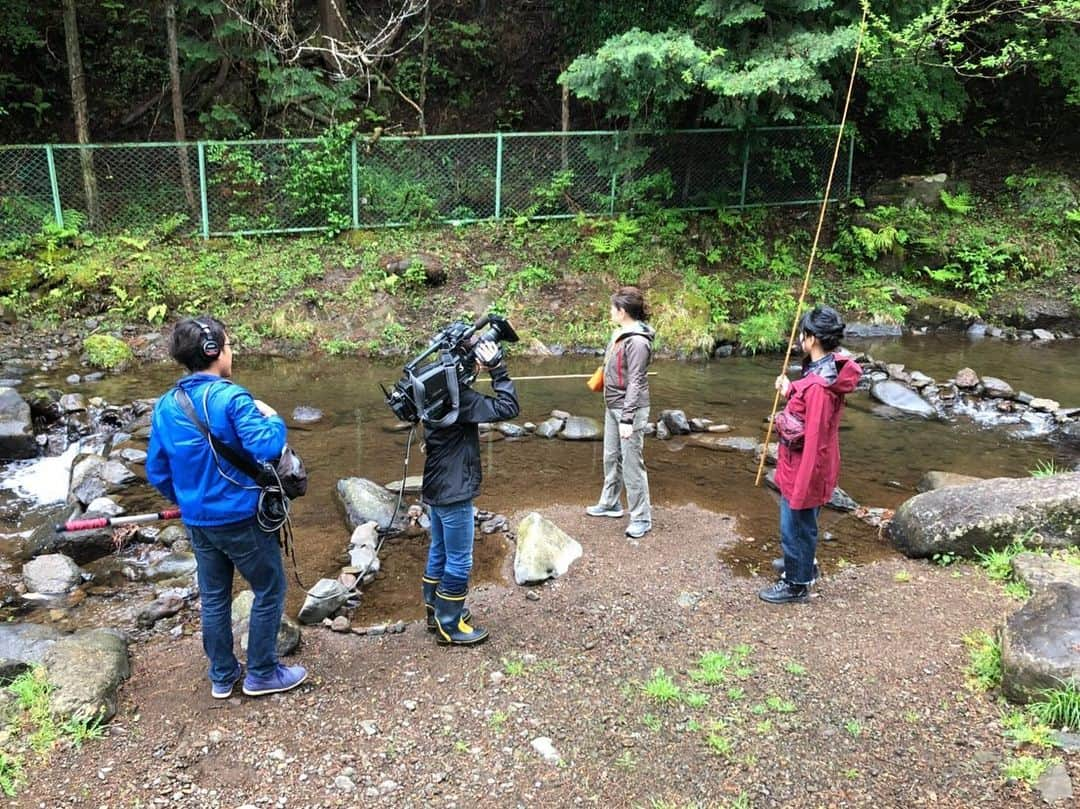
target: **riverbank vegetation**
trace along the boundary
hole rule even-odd
[[[104,237],[82,229],[78,213],[65,218],[65,228],[49,223],[37,234],[0,245],[0,300],[8,317],[45,329],[90,318],[90,332],[150,331],[183,315],[211,311],[233,325],[239,342],[247,350],[321,350],[331,354],[409,352],[429,336],[431,324],[492,310],[508,315],[528,338],[570,349],[602,346],[607,330],[604,302],[611,287],[642,283],[649,291],[662,347],[670,352],[708,354],[718,345],[737,344],[752,352],[782,346],[807,264],[815,218],[810,210],[763,208],[687,214],[645,204],[631,215],[534,222],[526,218],[456,227],[424,226],[288,238],[197,240],[183,217],[172,218],[151,229]],[[943,184],[937,200],[914,200],[874,190],[832,210],[808,295],[837,304],[852,320],[902,324],[917,304],[930,300],[968,319],[999,320],[1011,314],[1001,303],[1026,291],[1066,299],[1080,318],[1080,204],[1067,176],[1035,168],[994,181],[982,177]],[[125,358],[111,354],[94,361],[108,367]]]

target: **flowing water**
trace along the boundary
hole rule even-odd
[[[349,533],[333,490],[338,479],[356,475],[387,483],[400,478],[408,434],[389,430],[395,421],[377,385],[396,381],[401,366],[327,357],[291,359],[236,356],[235,379],[287,416],[299,404],[323,410],[323,420],[307,429],[290,429],[290,442],[309,466],[309,494],[294,504],[293,516],[300,577],[309,587],[318,577],[337,574]],[[1080,448],[1039,439],[1019,440],[962,419],[950,423],[878,416],[866,392],[850,395],[841,433],[843,463],[841,486],[864,506],[894,508],[914,493],[920,475],[932,468],[982,476],[1025,476],[1041,462],[1054,459],[1059,467],[1073,467],[1080,459]],[[718,562],[744,571],[764,568],[777,551],[777,495],[754,485],[756,462],[750,453],[712,451],[675,439],[665,442],[649,439],[645,447],[653,501],[660,508],[690,503],[735,517],[743,543],[721,550]],[[960,338],[907,337],[899,339],[851,342],[849,348],[945,380],[963,366],[1007,380],[1015,389],[1058,400],[1065,406],[1080,406],[1079,342],[1018,343]],[[484,484],[477,506],[509,515],[561,503],[586,505],[596,501],[602,477],[602,443],[529,438],[497,440],[482,444]],[[767,356],[698,363],[656,361],[651,386],[653,417],[667,407],[730,425],[732,435],[762,439],[763,420],[772,404],[778,357]],[[422,539],[391,539],[384,550],[382,578],[367,590],[355,623],[420,617],[416,594],[426,552]],[[602,398],[586,389],[582,379],[522,381],[517,385],[522,408],[518,422],[543,420],[553,408],[602,419]],[[893,553],[873,528],[850,515],[824,511],[821,557],[827,571],[843,559],[856,564]],[[163,364],[89,385],[86,392],[116,403],[159,394],[177,377],[175,366]],[[596,367],[596,358],[511,359],[513,376],[589,373]],[[502,534],[477,535],[477,580],[500,580],[509,543]],[[63,480],[64,472],[37,464],[13,477],[10,469],[2,484],[40,493]],[[22,508],[18,520],[9,515],[0,527],[10,535],[33,524],[34,508]],[[666,543],[678,554],[679,536],[664,536],[662,512],[658,512],[657,529],[643,541]],[[421,474],[424,456],[414,443],[409,474]],[[298,606],[303,593],[294,586],[290,594],[290,613]],[[44,379],[63,388],[64,371]]]

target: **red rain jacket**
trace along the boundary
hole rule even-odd
[[[833,354],[837,370],[837,378],[831,385],[814,373],[792,382],[785,411],[801,419],[805,425],[805,435],[802,449],[796,450],[780,445],[775,479],[780,492],[792,509],[805,509],[821,506],[829,501],[839,478],[840,460],[838,429],[844,403],[844,396],[854,390],[862,374],[860,366],[848,356]]]

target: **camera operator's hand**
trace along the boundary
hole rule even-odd
[[[499,353],[499,348],[497,344],[489,340],[480,340],[475,347],[475,354],[479,362],[482,367],[489,370],[500,363],[496,359]]]

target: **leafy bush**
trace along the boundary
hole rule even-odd
[[[1057,728],[1065,727],[1075,732],[1080,729],[1080,684],[1071,680],[1064,683],[1061,688],[1042,691],[1038,700],[1029,705],[1030,712],[1044,724]]]
[[[314,144],[306,143],[289,144],[290,163],[284,185],[285,193],[295,202],[297,215],[303,218],[304,223],[316,226],[327,224],[335,234],[351,226],[351,157],[350,146],[355,125],[349,123],[332,126]]]
[[[84,339],[83,346],[87,362],[94,367],[110,370],[118,368],[122,366],[133,359],[133,353],[130,347],[120,339],[107,334],[93,334]]]

